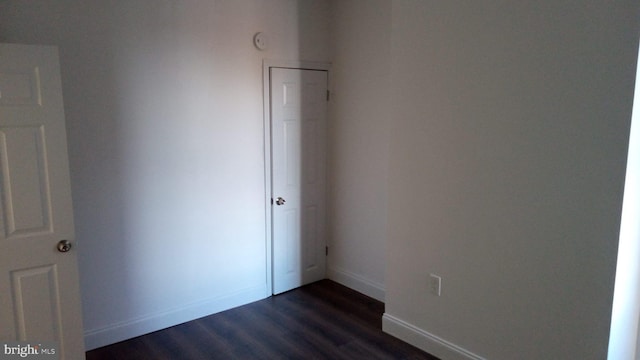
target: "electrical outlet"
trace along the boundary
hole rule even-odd
[[[429,279],[429,290],[431,294],[437,296],[441,296],[441,277],[433,274],[430,274]]]

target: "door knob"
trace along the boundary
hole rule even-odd
[[[286,201],[286,200],[281,197],[278,197],[276,200],[276,204],[279,205],[284,205]]]
[[[57,247],[58,251],[63,253],[66,252],[70,251],[71,247],[72,247],[71,242],[70,242],[67,240],[62,240],[58,242]]]

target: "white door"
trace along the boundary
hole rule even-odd
[[[272,150],[272,185],[273,293],[277,294],[325,278],[326,220],[325,198],[326,178],[326,141],[327,71],[275,68],[271,68],[270,75]]]
[[[55,343],[60,359],[84,359],[84,348],[76,255],[68,165],[65,125],[57,51],[55,47],[0,44],[0,342],[24,341],[34,346],[40,343]],[[64,246],[63,240],[68,241],[73,247]]]

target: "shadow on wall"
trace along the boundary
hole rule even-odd
[[[235,299],[235,295],[256,300],[256,294],[263,295],[265,277],[263,179],[262,156],[260,59],[251,45],[248,28],[257,18],[253,12],[243,13],[243,8],[252,5],[223,2],[196,5],[177,2],[164,2],[161,6],[138,0],[107,9],[105,22],[110,24],[106,32],[97,37],[98,47],[107,53],[96,62],[78,64],[90,74],[97,68],[112,72],[101,79],[78,79],[79,89],[94,87],[93,80],[113,86],[100,92],[109,94],[113,103],[103,109],[104,123],[96,122],[90,129],[92,136],[80,131],[73,140],[85,142],[72,170],[94,162],[88,156],[104,157],[95,167],[97,171],[77,183],[84,195],[77,201],[78,239],[87,242],[80,261],[87,330],[100,332],[106,326],[107,330],[134,323],[145,332],[173,324],[177,320],[165,320],[174,315],[183,320],[248,300]],[[109,224],[97,234],[93,227],[95,223]],[[95,204],[103,206],[100,212],[89,211]]]

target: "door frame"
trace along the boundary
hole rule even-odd
[[[271,135],[271,115],[270,71],[271,68],[282,68],[306,70],[327,71],[327,89],[331,92],[331,71],[330,73],[331,63],[327,62],[263,59],[263,99],[264,145],[264,183],[265,205],[265,235],[266,267],[265,271],[266,277],[266,297],[272,296],[273,292],[273,262],[272,209],[271,199],[273,195],[271,191],[272,187],[272,170]],[[331,112],[327,111],[327,116]]]

